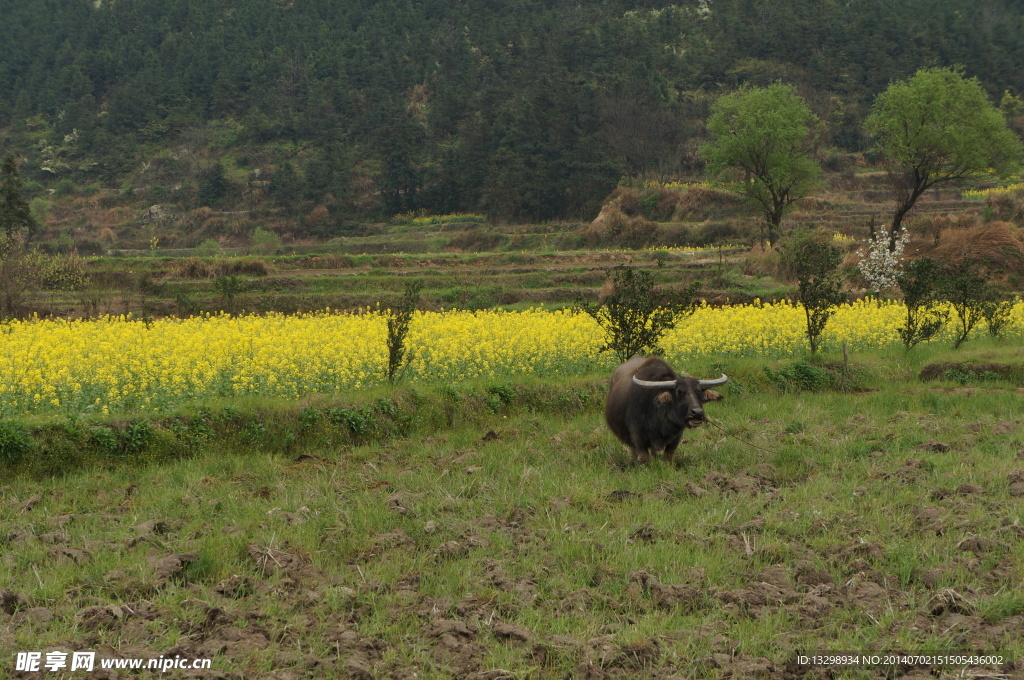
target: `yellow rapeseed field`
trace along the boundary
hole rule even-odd
[[[184,319],[161,319],[148,324],[122,316],[83,321],[45,320],[14,321],[0,325],[0,417],[28,413],[106,413],[134,409],[157,411],[210,398],[252,394],[296,398],[309,393],[346,391],[383,383],[386,370],[386,321],[380,312],[336,313],[328,311],[314,314],[242,316],[207,315]],[[405,379],[412,382],[459,382],[467,379],[579,374],[613,367],[616,358],[596,350],[604,342],[600,329],[589,316],[568,311],[453,311],[416,313],[407,340],[412,359]],[[714,356],[792,357],[806,352],[803,309],[786,303],[740,305],[721,308],[702,306],[662,340],[667,359],[682,365],[695,358]],[[823,350],[837,349],[845,342],[852,351],[890,347],[900,343],[896,331],[905,313],[901,303],[864,301],[838,308],[823,335]],[[1006,335],[1024,338],[1024,302],[1017,302]],[[936,341],[948,341],[949,333]]]

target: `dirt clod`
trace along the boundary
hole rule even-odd
[[[803,586],[811,588],[824,585],[834,585],[833,577],[827,569],[823,567],[817,567],[812,563],[808,561],[797,562],[795,575],[797,583]]]
[[[666,610],[678,608],[686,612],[698,611],[707,605],[709,598],[706,592],[697,586],[689,585],[674,585],[652,584],[650,588],[651,598],[655,607]]]
[[[965,483],[958,488],[956,493],[961,496],[980,494],[984,493],[984,488],[977,484],[969,483]]]
[[[28,607],[28,600],[24,595],[17,593],[5,588],[0,588],[0,610],[9,615],[12,615],[20,609]]]
[[[75,521],[76,515],[72,514],[65,514],[48,517],[46,522],[51,526],[61,528],[63,528]]]
[[[253,585],[249,578],[241,575],[236,574],[222,581],[215,587],[215,591],[225,597],[237,599],[238,598],[247,596],[253,592]]]
[[[82,564],[91,557],[91,553],[87,550],[83,548],[64,546],[51,548],[48,552],[49,556],[55,559],[64,559],[69,560],[77,564]]]
[[[702,487],[692,482],[687,482],[684,486],[685,492],[690,495],[695,497],[699,497],[707,495],[708,491]]]
[[[181,572],[187,564],[196,560],[199,556],[198,552],[165,555],[161,556],[151,551],[148,557],[148,562],[150,566],[156,573],[158,583],[166,582],[171,577]]]
[[[654,543],[660,538],[660,532],[651,525],[644,525],[636,529],[629,534],[629,540],[635,542],[650,543]]]
[[[250,557],[255,560],[257,565],[264,574],[276,571],[282,571],[288,573],[293,573],[302,569],[306,562],[300,555],[268,546],[263,546],[253,543],[248,546],[247,551]]]
[[[516,624],[505,622],[496,622],[491,629],[495,636],[504,641],[525,643],[531,641],[535,635],[526,627]]]
[[[163,535],[168,531],[169,527],[166,523],[160,520],[150,520],[134,526],[136,533],[143,537],[154,535]]]
[[[444,543],[439,546],[436,551],[438,557],[446,559],[450,558],[452,559],[464,556],[469,553],[469,548],[465,544],[452,540]]]
[[[1005,543],[991,538],[974,536],[969,536],[961,540],[957,545],[957,549],[966,552],[971,552],[978,555],[990,552],[996,550],[1007,549],[1009,546]]]
[[[951,612],[954,613],[969,616],[973,614],[975,608],[962,594],[951,588],[947,588],[936,593],[926,605],[925,608],[929,615],[935,617],[939,617]]]
[[[945,573],[942,569],[934,568],[915,568],[913,572],[913,578],[929,588],[935,588],[943,577]]]
[[[17,612],[12,616],[11,623],[16,625],[23,622],[30,622],[37,625],[45,624],[53,619],[53,614],[50,609],[43,607],[31,607],[33,608],[24,609]]]
[[[440,638],[444,636],[450,636],[465,640],[472,640],[476,638],[476,633],[468,627],[466,623],[462,621],[442,619],[437,619],[427,624],[424,628],[424,633],[426,637],[435,638]]]
[[[85,629],[93,629],[110,626],[120,622],[126,617],[126,611],[119,606],[113,605],[97,605],[80,610],[75,616],[75,620],[81,624]]]
[[[36,493],[18,506],[18,514],[23,514],[30,511],[40,502],[42,498],[41,494]]]

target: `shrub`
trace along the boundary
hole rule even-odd
[[[830,372],[801,360],[777,369],[773,369],[767,366],[763,367],[764,375],[771,383],[784,392],[803,391],[813,391],[822,390],[832,386],[833,380]]]
[[[405,343],[412,316],[419,302],[421,282],[413,282],[406,285],[404,294],[400,302],[397,310],[388,310],[387,317],[387,328],[388,364],[387,373],[389,382],[394,383],[402,376],[398,373],[406,354],[406,348]]]
[[[690,314],[695,310],[695,297],[701,283],[696,280],[678,293],[658,297],[653,294],[653,278],[649,272],[624,266],[615,269],[612,293],[607,296],[602,304],[581,303],[579,308],[593,317],[605,332],[607,341],[600,351],[614,351],[621,362],[637,354],[662,353],[657,344],[664,333],[674,328],[677,317]]]
[[[972,258],[965,258],[959,262],[951,265],[944,272],[939,285],[939,294],[942,299],[948,301],[952,306],[958,322],[958,327],[953,348],[957,348],[967,339],[969,334],[981,319],[985,318],[986,307],[995,299],[996,292],[981,273],[982,268],[981,263]]]
[[[277,251],[281,244],[280,236],[273,232],[258,226],[252,233],[250,238],[253,248],[258,252],[265,254],[271,254]]]
[[[75,192],[75,186],[73,181],[69,179],[62,179],[55,184],[54,191],[54,195],[59,196],[67,196]]]
[[[982,314],[986,322],[988,331],[991,336],[996,338],[1001,337],[1002,332],[1009,321],[1014,304],[1012,300],[1004,300],[990,299],[985,302],[982,307]]]
[[[244,288],[244,284],[238,276],[233,275],[217,277],[214,281],[214,288],[218,295],[222,297],[226,304],[231,304],[236,296],[242,292]]]
[[[220,254],[222,249],[220,243],[214,239],[210,238],[205,240],[196,247],[195,250],[196,254],[202,257],[210,257]]]
[[[811,352],[815,353],[818,347],[818,340],[836,306],[846,301],[846,295],[841,292],[841,281],[837,272],[842,259],[841,250],[829,241],[809,235],[802,235],[796,237],[782,249],[782,261],[794,270],[798,283],[798,298],[804,308],[806,319],[806,330]]]
[[[906,318],[903,326],[897,329],[907,351],[916,344],[929,339],[939,332],[948,319],[948,313],[939,307],[938,290],[941,274],[941,270],[937,262],[929,258],[918,258],[906,265],[904,272],[896,276],[896,283],[902,293],[906,309]]]
[[[19,423],[11,421],[0,421],[0,465],[13,466],[20,462],[32,447],[32,439],[26,428]]]
[[[49,201],[42,197],[34,197],[29,202],[29,207],[32,217],[38,225],[45,223],[50,211],[51,206]]]

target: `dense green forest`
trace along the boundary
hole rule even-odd
[[[1016,0],[713,0],[679,4],[658,0],[487,0],[470,4],[462,0],[91,0],[0,1],[0,152],[18,154],[27,186],[68,192],[92,185],[129,194],[145,186],[147,202],[230,209],[247,203],[272,206],[288,215],[324,207],[335,220],[377,218],[411,210],[484,212],[496,219],[530,221],[591,216],[621,177],[693,177],[702,171],[697,151],[712,101],[743,83],[765,85],[778,80],[793,84],[827,126],[826,146],[853,152],[869,148],[860,128],[873,98],[891,82],[925,66],[958,64],[981,80],[993,100],[1024,90],[1024,17]]]

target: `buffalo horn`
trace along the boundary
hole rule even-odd
[[[701,389],[712,387],[724,384],[728,380],[727,376],[723,373],[719,379],[709,380],[699,380],[699,385]]]
[[[635,385],[650,388],[674,388],[677,383],[675,380],[661,381],[647,381],[638,379],[635,375],[632,379]]]

